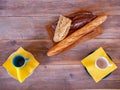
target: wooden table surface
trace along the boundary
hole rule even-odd
[[[120,0],[0,0],[0,90],[74,90],[92,88],[90,89],[107,88],[120,88]],[[77,46],[68,51],[56,56],[49,57],[45,54],[52,45],[52,43],[50,39],[47,31],[45,27],[47,24],[55,20],[59,17],[60,14],[65,15],[66,15],[81,9],[85,9],[85,8],[89,9],[95,13],[106,13],[109,15],[107,20],[104,24],[100,25],[102,26],[104,31],[103,34],[95,38]],[[31,76],[28,78],[21,84],[16,80],[12,78],[2,66],[2,65],[6,60],[11,53],[17,50],[20,46],[32,53],[39,62],[41,63]],[[95,83],[91,77],[87,74],[82,65],[80,61],[89,53],[94,50],[100,47],[101,45],[105,50],[112,58],[118,67],[111,75],[98,83]]]

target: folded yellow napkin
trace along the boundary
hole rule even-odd
[[[33,55],[25,50],[21,47],[17,50],[17,51],[10,55],[6,62],[3,64],[3,67],[7,70],[10,75],[16,79],[21,83],[30,75],[31,75],[34,70],[39,64],[39,62],[35,59]],[[30,59],[21,67],[16,67],[13,63],[13,61],[16,56],[21,56],[25,58]]]
[[[98,82],[103,78],[116,69],[117,67],[115,64],[109,57],[105,52],[101,46],[99,49],[98,49],[94,52],[85,58],[81,61],[84,66],[84,68],[85,66],[87,70],[92,77],[95,81],[96,82]],[[111,65],[109,67],[108,65],[105,69],[97,68],[95,64],[97,59],[99,58],[102,57],[106,58],[107,62]]]

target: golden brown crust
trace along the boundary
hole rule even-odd
[[[51,48],[47,53],[48,56],[52,56],[57,54],[62,51],[66,48],[71,45],[75,42],[81,37],[92,31],[101,24],[107,19],[107,16],[105,15],[101,15],[99,16],[90,22],[80,29],[79,29],[70,35],[60,42]]]
[[[81,37],[75,42],[69,46],[65,48],[65,49],[58,53],[58,54],[66,51],[69,50],[74,47],[78,45],[79,44],[83,43],[93,38],[94,38],[99,35],[103,33],[103,29],[100,27],[95,28],[92,32],[91,32]]]

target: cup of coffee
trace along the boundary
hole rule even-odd
[[[95,65],[96,67],[100,69],[105,69],[110,66],[112,66],[112,64],[110,64],[108,60],[104,57],[100,57],[96,60]]]
[[[23,56],[19,55],[18,55],[14,57],[12,61],[12,63],[15,67],[19,68],[23,67],[26,63],[27,62],[29,61],[29,58],[24,58]]]

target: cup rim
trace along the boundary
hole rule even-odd
[[[107,58],[106,58],[102,56],[103,57],[98,57],[95,61],[95,67],[102,70],[106,69],[110,64]],[[102,60],[104,60],[107,66],[105,68],[101,68],[97,65],[97,61],[100,59],[102,58]]]
[[[21,55],[17,55],[13,57],[15,58],[12,59],[12,63],[14,67],[18,68],[22,68],[26,63],[26,62],[25,58]],[[19,56],[23,58],[24,58],[24,64],[19,67],[15,65],[14,64],[14,59],[17,57]]]

